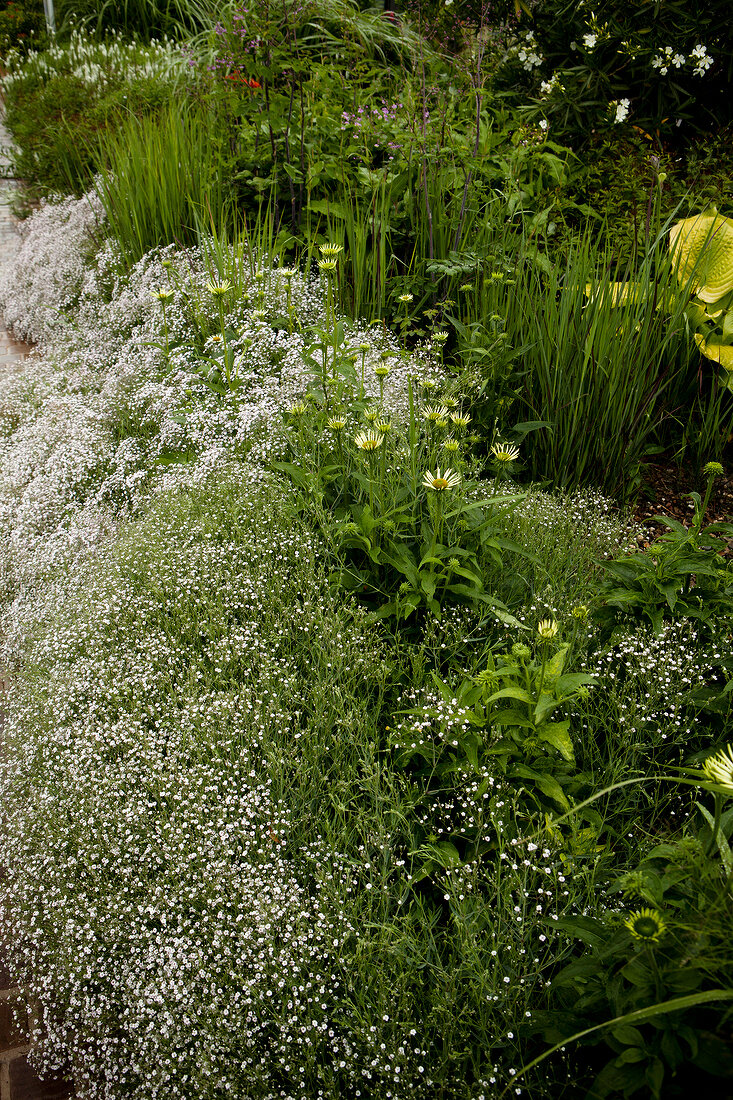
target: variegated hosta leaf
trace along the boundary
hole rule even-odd
[[[677,275],[682,283],[692,278],[698,298],[708,304],[716,302],[733,289],[733,219],[711,211],[676,223],[670,231],[670,249],[676,254],[678,265]]]
[[[724,344],[706,341],[704,336],[698,333],[694,333],[694,338],[702,354],[707,358],[721,365],[727,372],[733,372],[733,345],[729,344]]]
[[[640,294],[640,288],[638,284],[630,282],[615,282],[606,285],[600,284],[595,287],[591,284],[585,284],[585,295],[592,301],[598,299],[611,306],[620,306],[629,301],[638,302]]]

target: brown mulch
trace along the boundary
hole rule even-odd
[[[666,530],[665,526],[654,521],[654,516],[667,516],[689,526],[694,512],[694,505],[688,494],[695,490],[703,497],[706,483],[704,477],[687,468],[680,469],[676,464],[661,462],[650,464],[644,468],[644,480],[641,491],[633,510],[634,519],[643,526],[649,537],[639,541],[643,548]],[[733,469],[730,463],[724,463],[727,472],[715,479],[704,525],[720,522],[733,523]]]

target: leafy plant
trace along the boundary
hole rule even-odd
[[[691,284],[695,295],[687,310],[687,315],[694,330],[694,338],[702,354],[720,366],[724,385],[733,393],[733,219],[724,217],[714,210],[676,223],[670,231],[670,249],[674,256],[680,281],[684,285]]]
[[[102,142],[104,167],[96,186],[104,210],[110,234],[117,243],[122,261],[128,268],[154,247],[171,243],[192,243],[197,238],[197,226],[205,210],[215,209],[225,223],[228,206],[225,181],[218,174],[216,150],[210,139],[210,120],[205,110],[195,109],[183,116],[177,105],[169,104],[160,117],[129,118],[126,125]]]
[[[465,463],[453,452],[454,468],[437,466],[450,423],[447,407],[424,404],[422,420],[411,389],[410,418],[404,431],[389,421],[374,402],[356,399],[347,406],[333,403],[328,387],[318,383],[315,400],[294,406],[289,415],[291,458],[274,466],[291,477],[304,493],[304,501],[326,510],[330,538],[340,562],[339,582],[369,604],[376,617],[404,622],[423,609],[440,618],[446,604],[466,603],[508,622],[515,622],[488,587],[488,576],[500,573],[506,551],[521,553],[517,546],[499,535],[501,510],[516,505],[518,496],[480,493],[480,486],[459,471]],[[346,433],[347,421],[362,429],[350,438]],[[439,425],[427,419],[437,410]]]
[[[499,774],[510,780],[516,791],[525,793],[534,810],[569,809],[568,789],[576,781],[575,756],[568,718],[553,718],[554,713],[585,693],[595,681],[594,676],[564,671],[570,647],[566,642],[550,654],[548,645],[557,632],[557,624],[547,619],[538,625],[539,652],[533,656],[530,646],[519,641],[509,652],[489,656],[486,667],[454,688],[433,676],[443,703],[438,709],[427,706],[410,711],[392,736],[391,745],[403,766],[416,757],[423,758],[425,774],[439,778],[467,770],[479,776]],[[426,718],[432,720],[435,736],[416,740],[413,725],[423,726]],[[493,780],[484,777],[478,794],[488,790]]]
[[[537,263],[537,256],[528,256],[511,277],[496,281],[496,313],[504,319],[509,346],[521,350],[521,384],[515,388],[525,412],[522,420],[548,423],[545,429],[532,433],[526,461],[533,477],[550,479],[554,485],[572,488],[591,483],[612,493],[631,496],[639,482],[640,466],[669,418],[668,402],[687,372],[684,302],[677,293],[677,278],[660,236],[641,258],[639,272],[627,266],[615,271],[612,259],[587,236],[572,247],[564,261]],[[659,305],[673,303],[669,316]],[[617,286],[628,286],[628,292],[620,296]]]
[[[536,106],[532,114],[544,117],[554,133],[582,140],[593,130],[623,125],[627,119],[652,137],[662,137],[679,144],[690,134],[707,132],[730,122],[730,104],[724,92],[733,64],[730,37],[724,32],[725,1],[675,0],[633,11],[618,0],[601,0],[592,9],[558,0],[539,0],[519,23],[515,39],[505,55],[503,84],[514,82],[535,91]]]
[[[727,948],[730,895],[730,852],[726,839],[733,829],[733,811],[729,808],[719,821],[719,842],[728,851],[728,862],[719,860],[712,819],[702,805],[700,821],[681,838],[656,845],[635,869],[619,877],[610,890],[626,898],[626,912],[609,911],[601,918],[584,916],[560,918],[560,929],[584,944],[584,952],[556,975],[551,986],[559,1003],[556,1012],[542,1013],[536,1022],[546,1039],[568,1044],[570,1031],[580,1028],[572,1038],[593,1045],[603,1041],[612,1054],[595,1079],[587,1095],[600,1098],[644,1094],[657,1098],[688,1095],[690,1071],[732,1080],[733,1066],[716,1001],[733,999],[733,980]],[[600,1018],[608,1022],[587,1026]]]
[[[689,495],[695,505],[693,519],[689,529],[676,520],[660,516],[655,518],[669,528],[647,550],[602,564],[609,577],[598,590],[604,605],[595,613],[608,632],[621,617],[629,615],[647,619],[658,634],[665,619],[685,617],[694,619],[703,624],[715,616],[725,616],[733,612],[733,569],[722,553],[726,548],[725,539],[733,536],[733,524],[718,523],[702,528],[714,480],[723,469],[718,463],[711,463],[706,467],[707,483],[704,499],[694,492]]]

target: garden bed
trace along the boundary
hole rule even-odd
[[[56,84],[78,97],[65,121],[85,141],[61,167],[77,193],[42,199],[0,284],[5,321],[34,346],[24,371],[0,376],[0,497],[2,660],[10,679],[0,791],[0,835],[8,873],[0,885],[0,918],[12,930],[11,971],[43,1008],[32,1059],[41,1073],[70,1073],[83,1100],[433,1098],[684,1096],[700,1085],[724,1095],[730,1078],[731,691],[730,404],[723,361],[728,306],[682,275],[668,232],[690,209],[673,209],[657,163],[643,242],[632,224],[593,237],[570,181],[575,153],[503,113],[500,66],[487,86],[448,62],[411,26],[332,1],[317,20],[308,8],[276,48],[279,9],[248,39],[244,11],[184,47],[72,41],[28,62],[10,58],[17,139],[39,192],[59,186],[28,121]],[[430,123],[420,111],[421,64],[435,76]],[[145,116],[126,120],[123,97],[145,95]],[[357,107],[371,74],[386,102]],[[230,169],[241,205],[233,211],[220,185]],[[263,62],[263,42],[279,52],[280,78]],[[550,192],[569,200],[557,220]]]

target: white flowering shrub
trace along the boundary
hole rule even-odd
[[[255,464],[271,459],[283,445],[283,412],[306,392],[313,370],[304,360],[304,336],[273,328],[266,318],[285,311],[285,280],[273,272],[256,281],[248,264],[242,268],[239,295],[230,301],[228,323],[238,333],[233,343],[240,387],[222,396],[208,387],[199,370],[219,324],[218,309],[206,287],[211,277],[205,257],[199,251],[155,253],[143,258],[128,278],[120,277],[113,248],[107,245],[94,252],[100,230],[97,200],[90,196],[45,205],[25,223],[23,245],[0,278],[0,302],[16,336],[39,342],[24,375],[9,370],[0,396],[0,531],[8,551],[0,565],[0,586],[7,594],[93,544],[119,509],[128,510],[152,491],[203,478],[225,455],[245,455]],[[409,371],[426,378],[438,374],[437,359],[426,350],[393,370],[384,388],[384,410],[398,418],[405,414]],[[317,278],[289,281],[292,306],[304,327],[316,323],[323,313],[323,290]],[[380,392],[373,369],[385,349],[397,350],[393,338],[354,327],[349,334],[355,345],[366,342],[365,365],[369,392]],[[166,314],[173,350],[167,364],[161,349],[163,319],[157,289],[170,285],[175,287]],[[269,311],[254,309],[264,292]]]
[[[531,30],[520,29],[505,56],[504,66],[538,97],[538,105],[557,138],[586,137],[590,127],[617,126],[627,121],[650,131],[664,130],[679,137],[695,132],[705,132],[731,122],[731,101],[727,91],[733,60],[733,49],[727,28],[729,16],[726,0],[692,0],[672,0],[642,11],[614,0],[578,4],[571,9],[553,0],[540,0],[531,7]]]
[[[380,1027],[344,1006],[334,1015],[350,928],[343,901],[354,890],[348,862],[323,843],[302,805],[289,806],[301,745],[331,761],[369,734],[369,684],[384,677],[378,639],[366,632],[360,612],[331,597],[319,561],[324,552],[295,521],[263,465],[281,444],[283,411],[304,393],[311,379],[301,335],[272,328],[265,315],[286,309],[284,280],[268,270],[250,283],[264,309],[253,309],[244,286],[230,310],[242,386],[222,396],[200,378],[201,357],[219,320],[205,257],[197,251],[148,255],[122,280],[109,245],[94,252],[99,210],[87,198],[46,205],[26,223],[24,243],[3,277],[0,294],[15,332],[39,342],[24,374],[6,372],[0,393],[0,527],[4,544],[0,596],[5,606],[3,668],[14,670],[0,787],[4,879],[0,913],[14,928],[14,972],[30,982],[44,1012],[36,1059],[40,1069],[72,1067],[80,1094],[88,1097],[261,1096],[343,1095],[369,1080],[378,1088],[404,1070],[405,1095],[427,1094],[426,1053],[386,992],[375,1000]],[[324,291],[318,280],[289,277],[289,302],[302,324],[321,320]],[[355,328],[352,339],[366,343],[367,388],[380,390],[372,368],[395,343]],[[404,414],[407,363],[392,372],[383,400],[395,419]],[[162,350],[160,287],[175,287],[165,316],[174,347],[168,362]],[[426,354],[412,369],[436,374],[436,361]]]
[[[85,280],[90,277],[92,257],[97,250],[102,230],[103,218],[101,204],[95,192],[91,192],[81,201],[70,197],[59,201],[42,203],[40,209],[29,219],[21,225],[22,241],[10,264],[6,261],[0,277],[0,297],[5,323],[19,340],[38,343],[71,324]],[[95,292],[98,288],[93,284],[87,291]]]

